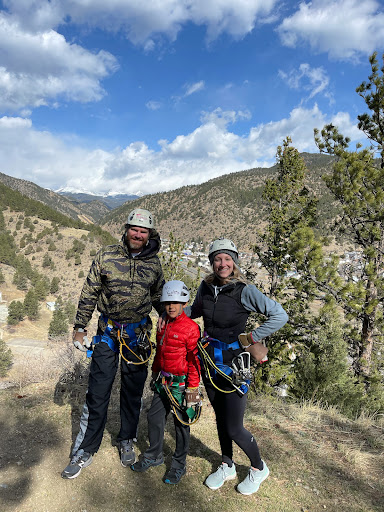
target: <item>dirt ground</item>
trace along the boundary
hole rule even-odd
[[[326,510],[334,512],[381,512],[384,498],[383,474],[384,470],[384,423],[361,419],[355,422],[345,419],[335,411],[325,411],[310,405],[294,405],[262,397],[249,396],[245,426],[255,435],[263,457],[268,463],[271,474],[256,495],[245,497],[236,492],[236,485],[247,473],[249,461],[238,447],[234,446],[234,459],[237,465],[238,479],[227,483],[220,490],[212,491],[203,485],[204,480],[220,463],[220,451],[213,412],[206,399],[201,420],[191,428],[191,446],[187,464],[187,473],[178,486],[164,485],[162,478],[170,463],[174,445],[172,417],[168,422],[164,446],[165,464],[142,474],[135,473],[120,465],[115,439],[119,429],[119,383],[117,378],[111,400],[103,442],[91,465],[74,480],[63,480],[59,475],[68,462],[71,444],[77,433],[87,385],[87,362],[69,343],[55,346],[36,343],[35,351],[25,351],[22,358],[17,350],[27,343],[19,339],[10,344],[17,360],[14,371],[23,367],[27,376],[20,377],[17,387],[0,390],[0,510],[6,512],[136,512],[151,510],[155,512],[179,512],[183,509],[212,512],[240,510],[244,512],[259,510],[266,512],[316,512]],[[151,393],[146,387],[136,449],[137,455],[147,447],[146,411],[150,405]]]

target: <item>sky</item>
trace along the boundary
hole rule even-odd
[[[0,171],[11,176],[28,180],[46,188],[98,194],[149,194],[204,182],[224,174],[257,167],[269,167],[274,164],[277,146],[289,135],[298,151],[317,152],[312,131],[331,122],[355,144],[365,138],[357,128],[357,115],[366,111],[365,101],[354,91],[370,74],[369,56],[377,50],[380,60],[384,50],[384,0],[370,0],[189,0],[0,0]]]

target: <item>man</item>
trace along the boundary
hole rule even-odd
[[[107,411],[112,387],[119,362],[120,345],[122,341],[120,408],[121,427],[117,439],[119,446],[121,463],[125,467],[136,461],[132,442],[136,437],[143,390],[147,374],[146,355],[143,351],[142,343],[148,336],[147,331],[150,327],[149,314],[153,305],[160,315],[163,310],[160,300],[164,279],[160,262],[157,254],[160,248],[160,238],[154,228],[152,213],[143,209],[135,209],[129,214],[123,237],[120,244],[108,246],[97,254],[84,284],[79,301],[74,327],[73,340],[75,346],[84,351],[91,347],[85,329],[91,318],[96,305],[100,315],[97,334],[94,338],[94,344],[86,399],[80,423],[80,430],[75,441],[70,463],[62,472],[62,478],[72,479],[78,476],[83,468],[88,466],[92,461],[92,456],[100,448],[107,417]]]

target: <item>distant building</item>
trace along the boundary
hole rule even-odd
[[[56,302],[46,302],[47,308],[51,311],[55,311],[56,307]]]

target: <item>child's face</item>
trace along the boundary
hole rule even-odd
[[[165,309],[167,314],[171,319],[175,319],[177,317],[182,313],[183,309],[187,305],[186,303],[174,302],[165,302]]]

